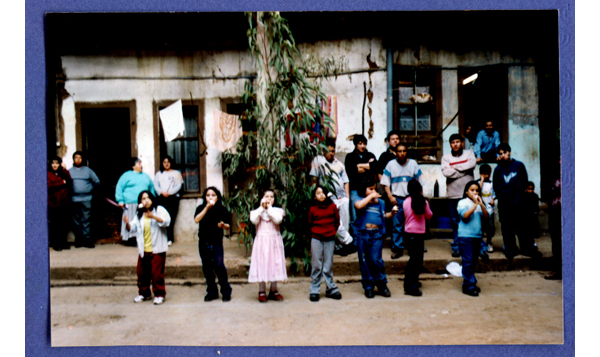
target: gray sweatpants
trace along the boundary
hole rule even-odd
[[[334,240],[323,242],[312,237],[311,243],[312,265],[311,281],[310,294],[319,294],[321,281],[324,276],[327,288],[325,293],[329,294],[333,294],[339,291],[333,280],[332,266],[333,262]]]

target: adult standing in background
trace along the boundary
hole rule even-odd
[[[463,137],[457,133],[451,135],[449,140],[451,149],[450,153],[443,155],[441,163],[442,173],[446,178],[446,189],[453,232],[453,241],[451,245],[453,257],[460,257],[458,238],[458,228],[460,221],[460,216],[457,210],[458,203],[463,197],[464,189],[466,184],[474,180],[474,169],[476,165],[476,160],[473,152],[469,150],[463,150]]]
[[[72,180],[68,171],[63,169],[62,165],[62,159],[57,156],[52,158],[48,166],[48,203],[49,241],[50,245],[55,251],[59,251],[70,248],[67,242],[69,209],[70,203],[69,195],[72,187]]]
[[[164,207],[168,212],[171,219],[171,223],[167,228],[168,246],[171,246],[174,242],[174,225],[178,213],[180,197],[179,196],[179,191],[181,190],[183,183],[182,175],[179,171],[172,168],[173,164],[173,159],[169,156],[165,156],[161,163],[161,170],[155,174],[154,185],[157,196],[158,204]]]
[[[417,162],[407,157],[407,146],[399,143],[396,147],[396,160],[389,161],[383,172],[381,184],[384,188],[391,205],[397,206],[399,212],[393,216],[393,237],[392,252],[391,259],[399,259],[403,255],[404,249],[403,235],[404,233],[404,216],[402,207],[405,199],[408,197],[408,182],[412,179],[417,179],[422,187],[423,183],[422,172]]]
[[[354,206],[355,203],[361,200],[364,193],[361,188],[364,187],[364,182],[375,182],[377,173],[378,163],[375,155],[366,149],[368,141],[364,135],[358,134],[353,137],[353,144],[356,146],[354,151],[346,155],[344,163],[349,180],[350,196],[350,223],[353,223],[356,219],[356,210]],[[357,190],[361,190],[360,196]]]
[[[142,162],[138,157],[132,157],[131,162],[132,170],[125,172],[118,180],[115,192],[115,198],[120,207],[124,209],[123,215],[127,215],[129,217],[133,217],[137,214],[138,198],[141,192],[148,191],[154,195],[155,195],[154,185],[151,179],[146,173],[142,172],[143,169]],[[126,227],[126,223],[122,218],[121,233],[123,241],[127,241],[131,238],[135,238],[137,233],[130,233]],[[136,246],[136,241],[134,240],[131,246]]]
[[[382,179],[383,173],[385,168],[389,162],[396,159],[396,147],[400,142],[400,132],[397,130],[393,130],[388,133],[386,140],[388,144],[388,149],[382,153],[379,157],[378,164],[378,177],[380,183]],[[385,237],[392,237],[393,231],[393,220],[386,220],[386,230]],[[380,191],[382,198],[385,202],[387,211],[391,210],[392,206],[389,200],[388,195]]]
[[[552,272],[544,277],[549,280],[562,280],[562,222],[561,215],[562,217],[561,208],[562,204],[561,195],[561,176],[559,170],[559,175],[553,183],[551,188],[550,197],[550,201],[548,202],[549,212],[549,228],[552,245]],[[561,164],[561,160],[559,157],[559,165]]]
[[[542,254],[535,245],[533,237],[524,230],[523,198],[528,180],[528,175],[524,164],[523,163],[511,158],[511,149],[508,143],[502,143],[498,148],[499,159],[498,164],[493,173],[493,185],[494,191],[498,200],[498,208],[504,245],[504,253],[510,262],[518,253],[534,258],[540,258]],[[519,239],[519,248],[517,247],[515,233]]]
[[[91,221],[92,193],[95,187],[99,185],[100,181],[94,171],[84,165],[83,154],[81,151],[76,151],[73,155],[73,167],[68,170],[73,181],[72,197],[71,198],[72,204],[75,239],[75,248],[83,247],[90,248],[96,247],[91,237]]]
[[[500,144],[501,144],[498,132],[494,130],[492,121],[487,121],[486,124],[485,129],[480,131],[477,135],[473,150],[476,157],[477,163],[482,162],[493,162],[497,161],[498,157],[497,151]]]
[[[379,181],[381,181],[384,169],[389,162],[396,159],[396,147],[400,142],[400,134],[398,130],[393,130],[388,133],[386,140],[388,144],[388,149],[379,156],[378,164],[378,175]]]

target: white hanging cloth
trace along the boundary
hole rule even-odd
[[[181,100],[177,100],[176,102],[165,108],[159,111],[159,114],[163,128],[165,138],[165,142],[169,142],[181,135],[184,135],[185,127]]]

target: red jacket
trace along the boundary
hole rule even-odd
[[[311,231],[312,237],[322,241],[326,241],[333,240],[337,232],[337,230],[340,224],[340,217],[339,212],[335,204],[331,203],[332,204],[318,204],[311,207],[308,216],[309,224]]]
[[[48,206],[51,208],[56,208],[66,206],[70,204],[69,195],[69,191],[71,187],[72,183],[71,177],[68,171],[62,169],[62,176],[55,174],[51,172],[48,172]]]

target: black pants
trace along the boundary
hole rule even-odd
[[[404,291],[413,291],[418,289],[418,281],[421,270],[422,271],[424,255],[424,242],[425,234],[405,233],[404,236],[405,237],[404,242],[405,247],[408,251],[409,259],[405,270],[404,287]]]
[[[167,237],[169,242],[174,242],[174,229],[175,223],[179,208],[180,197],[174,196],[165,197],[161,195],[159,198],[159,205],[163,206],[168,212],[171,219],[171,223],[167,228]]]
[[[228,282],[228,277],[224,262],[224,255],[222,242],[216,243],[211,243],[200,240],[199,245],[199,253],[201,258],[203,271],[207,284],[207,290],[206,288],[207,294],[218,295],[217,283],[215,281],[215,274],[218,279],[218,284],[221,286],[221,295],[230,295],[232,290]]]
[[[521,254],[530,256],[534,255],[537,249],[534,245],[534,240],[530,233],[525,228],[524,215],[518,207],[509,205],[503,205],[500,200],[499,208],[500,220],[504,246],[504,251],[507,258],[511,259],[519,253],[519,249],[516,244],[516,237],[518,235],[520,251]]]
[[[562,273],[562,234],[561,205],[557,205],[550,208],[549,217],[549,228],[551,237],[552,247],[553,272]]]
[[[70,210],[68,206],[61,206],[63,207],[48,208],[49,234],[49,243],[51,247],[56,248],[62,248],[68,245],[67,240],[68,231],[70,226],[70,214]]]

